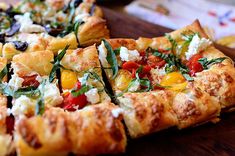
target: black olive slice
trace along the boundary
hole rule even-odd
[[[11,37],[12,36],[18,32],[21,26],[19,23],[14,23],[12,24],[10,29],[6,31],[6,35],[7,37]]]
[[[25,51],[28,47],[28,43],[26,42],[18,41],[14,41],[12,42],[17,50],[21,51]]]

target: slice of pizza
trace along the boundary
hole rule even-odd
[[[126,143],[126,138],[124,128],[121,122],[121,117],[118,112],[120,108],[109,102],[106,102],[95,105],[91,105],[84,108],[80,110],[73,112],[64,111],[63,109],[59,108],[51,108],[47,110],[42,116],[37,116],[30,118],[23,118],[17,123],[16,128],[15,139],[15,143],[18,155],[67,155],[70,153],[77,155],[87,155],[110,154],[120,153],[125,151]]]
[[[94,1],[80,1],[74,0],[70,1],[56,0],[52,0],[38,1],[30,0],[28,1],[21,1],[17,6],[2,9],[1,17],[3,21],[1,24],[2,29],[1,30],[0,40],[2,48],[2,55],[10,60],[12,59],[13,55],[23,52],[46,50],[51,50],[56,54],[58,50],[62,49],[69,44],[71,49],[75,49],[78,47],[91,45],[100,42],[101,38],[109,38],[109,32],[106,26],[106,21],[102,19],[103,15],[101,9],[96,5]]]
[[[54,57],[53,52],[47,50],[43,51],[34,52],[26,53],[22,53],[14,56],[11,65],[13,72],[10,79],[8,83],[4,86],[3,91],[4,94],[13,98],[12,103],[12,107],[8,111],[17,119],[23,116],[29,117],[34,115],[41,114],[47,107],[56,106],[60,105],[63,100],[62,96],[60,95],[60,91],[58,87],[58,81],[56,77],[55,73],[51,72],[54,67],[56,66],[51,63],[54,61]],[[44,107],[44,103],[46,104]]]
[[[197,20],[192,25],[168,34],[164,37],[152,38],[139,38],[138,40],[126,39],[117,39],[103,40],[101,45],[98,47],[99,53],[99,58],[108,78],[114,92],[122,106],[126,106],[125,116],[127,116],[125,121],[129,127],[128,128],[133,130],[132,124],[136,123],[137,127],[141,127],[137,134],[133,133],[133,137],[149,133],[151,125],[149,118],[154,118],[154,115],[147,114],[143,120],[136,122],[136,118],[131,118],[131,115],[137,115],[138,106],[142,104],[144,109],[148,109],[143,112],[151,112],[149,107],[161,101],[157,95],[155,102],[145,99],[145,94],[153,98],[160,90],[171,91],[173,97],[166,95],[169,105],[177,117],[179,122],[178,127],[183,128],[208,121],[215,121],[219,113],[221,108],[234,106],[234,99],[235,95],[234,84],[235,72],[232,60],[225,56],[223,53],[216,50],[201,27]],[[158,120],[164,120],[164,115]],[[161,125],[154,130],[161,129]],[[127,121],[129,119],[133,119],[133,122]],[[175,125],[173,121],[169,126]],[[164,109],[160,112],[164,114]],[[164,107],[168,108],[167,103]],[[143,98],[137,98],[139,96]]]
[[[80,109],[87,105],[99,103],[105,101],[111,101],[111,100],[107,93],[108,93],[106,89],[103,81],[101,68],[96,47],[95,45],[85,48],[79,48],[75,50],[67,50],[60,63],[61,67],[61,76],[60,80],[64,99],[63,108],[67,110],[73,110]]]

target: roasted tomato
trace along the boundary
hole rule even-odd
[[[80,109],[84,107],[88,102],[86,97],[85,94],[80,95],[76,97],[73,96],[72,93],[68,93],[64,95],[63,108],[64,109],[70,111],[75,111],[77,106],[78,108],[79,109]],[[75,88],[77,91],[81,89],[81,83],[79,82],[77,82],[75,86]]]
[[[164,60],[159,57],[153,55],[149,55],[151,56],[148,56],[148,61],[147,61],[150,66],[154,68],[158,67],[159,68],[163,67],[166,63],[165,60]]]
[[[11,115],[7,117],[6,120],[7,133],[10,134],[12,134],[14,129],[15,120],[13,115]]]
[[[22,77],[24,80],[22,84],[23,87],[30,86],[37,87],[41,84],[36,80],[37,75],[32,75],[30,76],[24,76]]]
[[[187,64],[187,65],[190,70],[190,75],[193,76],[195,75],[195,73],[203,71],[203,66],[197,61],[204,56],[200,55],[202,54],[196,54],[192,56]]]

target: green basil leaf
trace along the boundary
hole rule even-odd
[[[7,66],[5,66],[0,73],[0,82],[2,82],[3,78],[7,75],[8,71]]]
[[[38,115],[42,115],[44,113],[45,109],[44,93],[45,83],[46,85],[46,80],[42,80],[44,81],[41,83],[42,88],[40,92],[40,97],[37,102],[36,105],[35,110],[35,114]]]
[[[116,48],[118,49],[114,49],[114,51],[115,55],[120,55],[120,48]]]
[[[26,95],[27,97],[31,97],[31,98],[40,96],[40,92],[39,89],[33,86],[28,86],[30,87],[22,88],[21,88],[14,92],[14,98],[18,98],[22,95]]]
[[[209,60],[206,58],[202,58],[197,61],[202,65],[204,69],[209,69],[209,66],[211,66],[215,64],[223,62],[226,58],[227,60],[227,57],[220,57],[222,58],[218,58]]]
[[[60,69],[60,66],[61,68],[60,62],[63,58],[66,52],[66,51],[69,47],[69,45],[66,45],[66,46],[58,55],[54,60],[56,60],[52,63],[54,63],[51,71],[49,75],[49,82],[53,82],[54,78],[55,80],[56,75],[56,71]]]
[[[153,89],[151,83],[149,79],[140,79],[140,85],[146,87],[146,89],[139,90],[139,92],[147,92],[152,90]]]
[[[177,52],[176,51],[177,45],[178,45],[176,41],[177,40],[175,40],[168,34],[165,35],[168,40],[170,41],[172,47],[171,48],[173,53]]]
[[[113,79],[117,76],[118,72],[118,64],[116,56],[110,44],[104,39],[102,40],[104,44],[106,49],[107,49],[107,56],[106,58],[112,69],[113,77],[112,77]]]
[[[82,88],[77,91],[73,90],[71,92],[73,97],[77,97],[83,94],[84,94],[91,89],[92,89],[92,87],[87,85],[83,85]]]

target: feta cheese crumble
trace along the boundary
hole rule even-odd
[[[99,59],[101,63],[104,67],[109,67],[109,64],[106,58],[107,56],[107,48],[106,50],[105,46],[103,42],[102,43],[98,48],[99,54]]]
[[[199,39],[201,38],[197,35],[199,34],[195,34],[192,39],[192,40],[189,45],[188,50],[185,54],[187,60],[188,60],[194,55],[201,51],[206,49],[206,48],[212,44],[212,43],[209,39],[203,38]]]
[[[100,96],[99,96],[97,88],[92,88],[94,89],[90,89],[87,93],[86,91],[85,96],[87,97],[87,101],[91,103],[92,104],[98,103],[100,100]]]
[[[137,61],[141,60],[141,58],[139,52],[136,50],[129,50],[125,47],[121,47],[120,50],[120,56],[122,61]]]
[[[35,24],[33,24],[33,22],[30,17],[30,13],[28,12],[24,13],[26,14],[20,15],[15,15],[14,17],[18,23],[20,23],[21,26],[19,31],[23,33],[32,33],[45,32],[45,28],[39,25]]]
[[[13,74],[8,84],[10,86],[15,90],[13,91],[15,91],[22,87],[22,84],[24,80],[25,79],[21,78],[15,73],[16,74]]]

